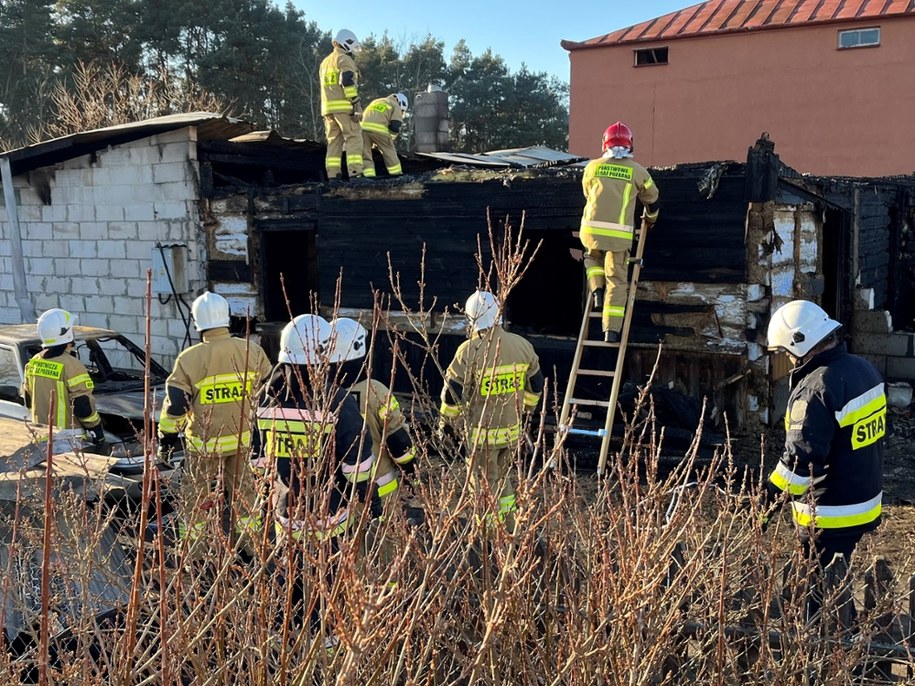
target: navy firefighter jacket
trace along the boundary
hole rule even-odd
[[[844,342],[819,353],[791,372],[789,400],[786,415],[786,447],[779,463],[770,476],[770,486],[793,495],[792,508],[794,520],[799,527],[815,526],[823,537],[861,533],[876,529],[881,520],[883,460],[887,407],[883,379],[877,370],[865,359],[848,353]]]

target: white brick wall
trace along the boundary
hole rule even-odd
[[[146,274],[156,242],[188,244],[190,296],[205,287],[205,247],[197,209],[196,131],[183,129],[100,151],[92,162],[88,154],[56,164],[50,173],[51,205],[42,205],[38,193],[30,187],[28,174],[13,179],[20,198],[19,211],[28,287],[34,308],[39,312],[52,307],[63,307],[77,314],[81,323],[110,327],[126,334],[140,344],[144,332]],[[152,351],[160,362],[170,367],[186,331],[174,302],[164,304],[152,299]],[[6,240],[0,240],[0,323],[20,323],[20,315],[13,293],[8,224],[5,212],[0,212],[0,231]]]

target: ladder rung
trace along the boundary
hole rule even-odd
[[[601,340],[585,340],[581,341],[581,346],[597,347],[618,348],[621,344],[618,342],[608,342]]]
[[[616,371],[606,370],[582,369],[578,369],[578,375],[583,375],[605,377],[611,377],[615,376]]]
[[[609,407],[610,405],[609,401],[605,401],[585,399],[571,398],[569,401],[570,405],[580,405],[602,407]]]
[[[602,313],[600,311],[594,310],[590,310],[588,316],[591,318],[598,318],[602,317]]]

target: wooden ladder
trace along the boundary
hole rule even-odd
[[[630,330],[631,320],[642,263],[647,226],[643,220],[639,233],[635,255],[628,260],[632,268],[629,276],[627,298],[621,335],[618,344],[589,338],[590,323],[592,319],[600,319],[602,315],[600,309],[594,309],[590,297],[586,305],[560,416],[559,429],[560,433],[599,437],[601,441],[597,473],[601,477],[606,469],[611,435],[622,378],[625,356]],[[606,401],[577,398],[574,393],[579,376],[612,378],[610,398]],[[614,370],[581,368],[581,361],[585,347],[618,348]],[[607,411],[603,429],[586,429],[573,426],[575,416],[572,410],[585,406]]]

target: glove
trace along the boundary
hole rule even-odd
[[[96,426],[86,430],[90,438],[93,453],[101,455],[107,454],[107,442],[105,438],[104,431],[100,423]]]
[[[166,462],[170,461],[173,453],[182,449],[181,440],[178,434],[174,433],[166,433],[158,432],[157,459],[162,462]]]
[[[354,121],[358,123],[362,120],[363,114],[363,110],[360,104],[355,104],[352,116]]]
[[[649,229],[654,226],[658,218],[658,213],[657,211],[651,215],[644,208],[642,213],[641,218]]]

